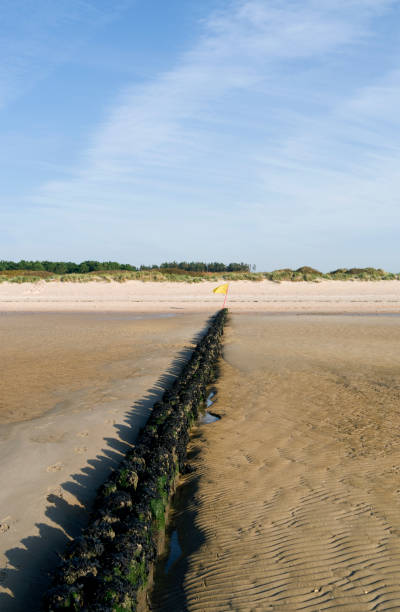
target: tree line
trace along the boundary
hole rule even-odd
[[[202,262],[165,262],[159,265],[153,265],[149,266],[143,265],[137,266],[110,261],[101,262],[93,260],[84,261],[80,263],[70,262],[35,261],[29,260],[21,260],[17,262],[12,261],[0,260],[0,271],[21,270],[43,272],[48,272],[58,274],[69,274],[76,273],[83,274],[92,272],[111,271],[117,271],[121,270],[128,271],[150,270],[171,271],[177,270],[191,272],[250,272],[250,265],[245,263],[232,263],[226,264],[219,262],[206,263]]]

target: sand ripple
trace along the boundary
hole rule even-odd
[[[219,422],[200,431],[193,441],[191,449],[196,472],[186,477],[186,486],[193,489],[186,510],[196,528],[189,532],[187,520],[178,527],[180,543],[187,555],[154,596],[156,609],[201,611],[334,610],[400,610],[400,474],[399,358],[397,352],[400,329],[391,319],[308,318],[284,319],[236,316],[228,333],[224,364],[215,408],[225,416]]]

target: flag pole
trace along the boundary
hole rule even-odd
[[[224,309],[226,304],[229,287],[229,285],[228,283],[227,290],[225,296],[224,302],[223,305],[223,309]]]

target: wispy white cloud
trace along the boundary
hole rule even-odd
[[[157,244],[159,232],[166,228],[173,232],[178,220],[191,238],[181,243],[183,251],[193,245],[193,224],[203,232],[210,227],[210,217],[225,226],[224,246],[250,231],[252,217],[254,244],[263,243],[268,225],[272,242],[289,232],[293,238],[299,227],[314,229],[328,223],[336,234],[349,221],[360,224],[367,231],[376,224],[378,204],[397,217],[396,198],[399,152],[392,128],[398,124],[396,109],[400,95],[399,76],[383,47],[378,26],[396,5],[388,0],[270,0],[241,0],[230,3],[204,21],[202,37],[171,71],[157,76],[144,85],[128,85],[118,97],[105,122],[89,138],[79,166],[72,170],[69,180],[51,180],[34,197],[37,206],[57,207],[65,217],[82,207],[106,222],[117,215],[135,222],[132,232],[139,238],[148,230],[151,247]],[[364,64],[376,52],[381,59],[372,61],[368,71]],[[245,248],[252,252],[252,237],[244,237]],[[202,246],[198,240],[195,249],[200,256]],[[202,218],[195,212],[202,206]],[[297,224],[287,228],[294,218]]]
[[[143,87],[129,87],[121,95],[107,122],[99,128],[85,156],[86,170],[90,175],[98,169],[103,177],[109,179],[114,171],[120,179],[120,174],[133,174],[132,162],[151,162],[160,163],[160,159],[166,159],[162,153],[156,155],[160,144],[167,148],[173,148],[176,156],[185,139],[189,147],[191,139],[184,136],[194,130],[201,133],[205,125],[186,125],[191,121],[217,122],[223,118],[224,109],[230,111],[230,102],[223,97],[241,90],[250,96],[252,90],[263,84],[268,87],[270,78],[276,79],[284,59],[318,58],[347,44],[352,44],[369,33],[365,23],[372,9],[385,3],[357,2],[342,4],[339,11],[336,3],[325,2],[322,10],[313,2],[278,2],[266,3],[255,0],[235,3],[227,9],[212,16],[204,25],[205,33],[200,43],[183,57],[179,66]],[[221,107],[215,110],[213,105],[221,101]],[[273,89],[278,84],[272,82]],[[352,9],[358,14],[352,15]]]
[[[37,83],[44,79],[60,64],[72,56],[78,55],[80,44],[97,29],[115,17],[127,4],[129,0],[115,0],[112,4],[101,0],[56,0],[2,0],[0,8],[0,109],[28,91]]]
[[[376,79],[373,85],[367,85],[356,90],[352,95],[337,102],[329,112],[316,117],[305,116],[300,119],[295,130],[260,162],[266,167],[275,169],[266,179],[269,184],[273,173],[273,183],[280,184],[280,193],[301,201],[307,201],[314,214],[319,214],[334,224],[342,224],[344,219],[352,220],[352,215],[357,214],[357,227],[374,226],[379,208],[388,225],[392,226],[394,220],[399,221],[398,192],[400,185],[398,170],[400,162],[400,147],[397,136],[400,120],[396,111],[400,100],[400,72],[396,70]],[[292,177],[288,184],[282,180],[285,174]]]

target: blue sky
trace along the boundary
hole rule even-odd
[[[376,266],[399,272],[400,168],[400,4],[398,0],[145,0],[2,0],[0,7],[0,163],[1,259],[110,260],[140,264],[170,260],[245,261],[256,264],[259,270],[310,265],[326,270],[344,266]]]

